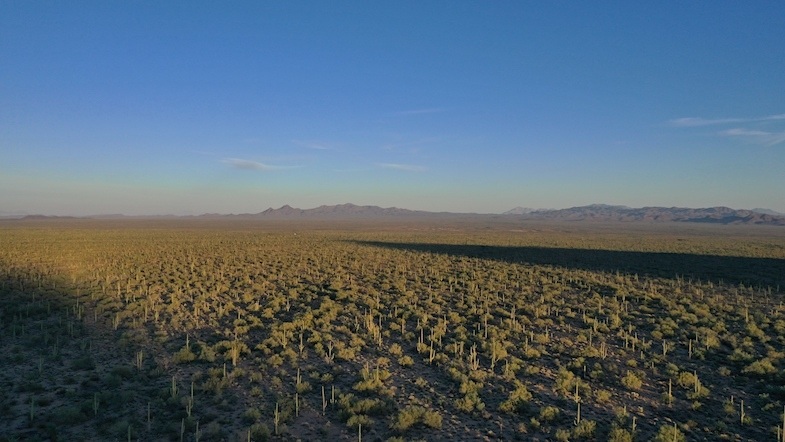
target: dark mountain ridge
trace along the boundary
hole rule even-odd
[[[747,210],[738,210],[726,207],[695,208],[667,207],[652,207],[632,208],[624,206],[615,206],[599,204],[552,210],[540,210],[527,213],[519,216],[528,219],[559,220],[568,221],[604,221],[627,222],[686,222],[728,224],[785,225],[785,217]]]

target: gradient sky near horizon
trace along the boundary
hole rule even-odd
[[[346,202],[439,211],[502,212],[515,207],[558,208],[597,203],[648,206],[767,208],[785,213],[785,1],[542,2],[514,1],[276,2],[57,2],[4,0],[0,2],[0,215],[43,213],[49,215],[251,213],[286,204],[302,208]]]

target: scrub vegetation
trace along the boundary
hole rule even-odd
[[[310,223],[291,224],[241,221],[80,221],[5,222],[0,227],[0,410],[0,440],[408,440],[757,440],[785,441],[782,430],[785,401],[785,233],[781,229],[721,226],[691,227],[578,227],[574,224],[477,225]]]

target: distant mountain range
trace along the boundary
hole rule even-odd
[[[604,221],[627,222],[690,222],[724,224],[750,224],[773,225],[785,225],[785,215],[780,215],[773,211],[760,209],[752,210],[738,210],[725,207],[698,208],[658,207],[629,208],[631,207],[599,204],[562,209],[531,210],[518,207],[504,213],[530,219],[555,220],[568,221]]]
[[[438,214],[433,212],[419,211],[398,208],[394,207],[386,208],[368,205],[361,206],[350,204],[330,205],[324,205],[310,209],[302,209],[294,208],[288,205],[283,206],[277,209],[270,208],[260,213],[253,215],[255,217],[278,218],[366,218],[389,217],[399,217],[424,216]]]
[[[755,208],[750,211],[755,212],[769,215],[785,217],[785,213],[778,212],[770,209],[760,208]]]
[[[500,218],[505,219],[596,222],[646,222],[650,223],[681,222],[724,224],[773,225],[785,226],[785,215],[767,209],[739,210],[723,207],[700,208],[658,207],[633,208],[622,206],[599,204],[561,209],[536,209],[517,207],[501,214],[479,214],[419,211],[393,207],[385,208],[369,205],[339,204],[341,205],[324,205],[310,209],[300,209],[285,205],[277,209],[270,208],[258,213],[232,214],[206,214],[195,216],[127,216],[115,214],[80,217],[29,215],[14,219],[37,220],[74,219],[82,218],[89,219],[237,219],[318,220],[425,219],[470,218],[483,219]]]

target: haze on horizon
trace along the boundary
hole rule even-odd
[[[345,203],[437,211],[499,213],[517,206],[557,208],[602,203],[632,206],[766,208],[785,213],[785,89],[783,85],[785,3],[775,1],[618,3],[411,1],[383,3],[255,2],[96,2],[56,3],[7,1],[0,4],[0,215],[42,213],[47,215],[253,213],[287,204],[302,208]]]

